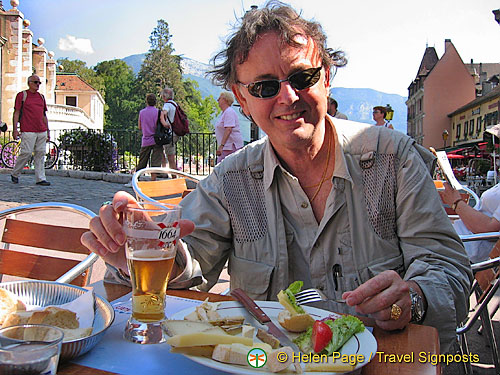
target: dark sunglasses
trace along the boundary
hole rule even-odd
[[[288,78],[281,80],[276,79],[259,81],[247,84],[239,83],[246,88],[252,96],[259,98],[271,98],[276,96],[280,91],[282,81],[283,82],[289,82],[292,88],[299,91],[313,86],[320,80],[322,66],[315,68],[311,68],[291,74]]]
[[[29,81],[32,83],[37,84],[41,84],[41,82],[39,81]]]

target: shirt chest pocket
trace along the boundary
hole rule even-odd
[[[268,299],[269,290],[272,274],[275,267],[266,263],[238,257],[233,254],[230,254],[229,259],[228,271],[231,276],[230,281],[231,289],[240,288],[251,298],[255,300],[264,300]]]

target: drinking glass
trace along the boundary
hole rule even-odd
[[[38,374],[49,375],[55,375],[57,370],[62,341],[64,335],[63,331],[55,327],[44,325],[25,324],[12,326],[6,328],[0,329],[0,374],[5,375],[34,375]]]
[[[165,294],[176,253],[176,242],[180,236],[179,221],[181,217],[181,208],[177,206],[167,206],[159,204],[142,204],[144,206],[128,205],[125,211],[123,224],[126,235],[126,257],[132,285],[132,315],[125,328],[124,337],[133,342],[143,344],[151,344],[164,342],[166,337],[161,324],[165,319]]]

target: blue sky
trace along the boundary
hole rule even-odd
[[[365,88],[407,96],[407,88],[415,76],[427,44],[435,47],[439,57],[444,51],[444,39],[450,38],[465,62],[500,62],[500,26],[495,21],[491,10],[500,8],[499,0],[422,0],[418,1],[396,0],[352,0],[348,1],[330,0],[292,0],[288,2],[308,18],[313,18],[322,24],[328,37],[329,47],[344,49],[349,59],[348,65],[337,73],[333,85],[338,87]],[[141,0],[20,0],[19,10],[30,20],[35,42],[41,37],[45,39],[45,48],[55,52],[55,59],[65,57],[86,61],[88,66],[94,66],[97,62],[145,52],[149,49],[149,36],[159,18],[163,18],[169,23],[175,53],[206,63],[222,47],[222,41],[230,32],[236,16],[240,16],[253,4],[262,6],[263,1],[249,0]],[[3,2],[5,10],[12,8],[7,0]]]

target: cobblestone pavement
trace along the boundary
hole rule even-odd
[[[9,173],[0,173],[0,187],[1,191],[0,200],[4,202],[31,203],[54,201],[77,204],[85,207],[97,213],[101,206],[102,202],[111,200],[117,191],[123,190],[133,194],[132,187],[127,187],[122,183],[114,183],[101,180],[90,180],[77,178],[63,177],[52,175],[47,175],[47,180],[51,182],[51,186],[43,186],[35,185],[35,178],[33,174],[22,174],[19,178],[19,184],[12,184]]]

